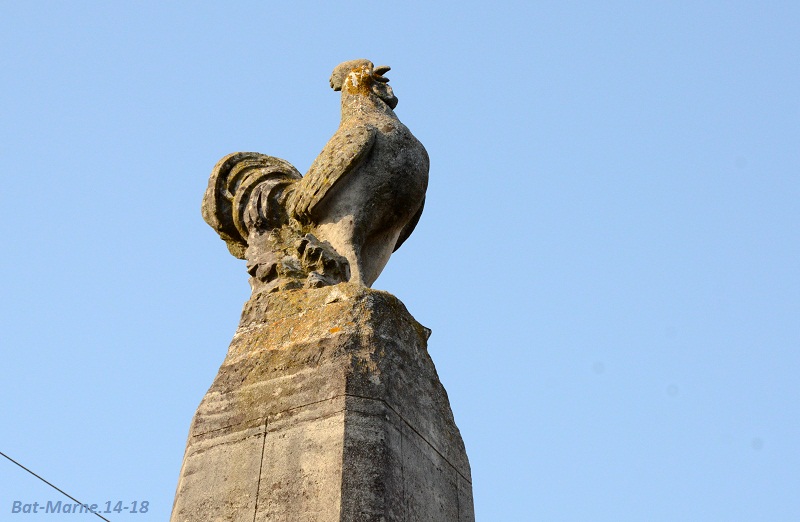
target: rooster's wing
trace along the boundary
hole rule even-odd
[[[298,217],[306,220],[310,218],[315,208],[322,202],[333,186],[359,167],[374,146],[377,130],[368,124],[340,129],[330,140],[312,164],[308,172],[294,187],[293,213]]]

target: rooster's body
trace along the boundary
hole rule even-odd
[[[213,170],[203,209],[205,218],[225,239],[234,255],[247,258],[251,274],[264,282],[282,277],[282,273],[294,273],[309,255],[305,245],[318,240],[319,249],[333,248],[324,260],[317,259],[315,266],[334,266],[339,255],[346,259],[346,268],[334,270],[345,275],[338,278],[369,286],[376,280],[392,254],[411,234],[422,212],[428,180],[429,160],[426,150],[394,113],[397,100],[383,75],[389,68],[384,66],[376,68],[367,60],[355,60],[338,65],[331,77],[331,87],[342,92],[342,114],[340,126],[303,177],[286,161],[255,153],[237,153],[224,157]],[[304,238],[296,254],[297,262],[286,261],[287,244],[278,240],[287,223],[297,223],[291,230],[301,230]],[[309,281],[326,280],[319,273],[306,269]]]
[[[382,74],[389,68],[373,69],[372,62],[357,60],[338,66],[331,79],[332,88],[342,91],[342,117],[340,127],[314,162],[306,175],[291,188],[293,193],[289,199],[291,212],[301,221],[314,223],[319,238],[330,243],[336,251],[347,258],[350,264],[351,280],[370,286],[381,272],[393,251],[409,236],[421,214],[428,180],[429,159],[424,147],[399,120],[392,109],[396,106],[396,99]]]

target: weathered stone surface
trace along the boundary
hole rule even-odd
[[[415,321],[396,297],[358,285],[342,284],[322,288],[255,294],[242,311],[242,320],[215,381],[199,407],[192,424],[171,521],[422,521],[441,522],[474,520],[469,463],[444,390],[426,348],[429,331]]]

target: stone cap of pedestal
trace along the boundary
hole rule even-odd
[[[471,482],[470,469],[460,434],[454,420],[447,395],[427,350],[427,341],[430,331],[415,320],[400,301],[389,293],[344,283],[329,287],[256,295],[245,304],[240,323],[218,375],[199,407],[191,428],[187,452],[224,437],[240,437],[243,431],[255,430],[267,423],[281,422],[295,414],[301,414],[308,405],[328,401],[340,402],[346,414],[348,399],[367,400],[380,403],[414,431],[448,462],[466,482]]]

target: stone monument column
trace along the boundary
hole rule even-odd
[[[192,421],[172,514],[171,522],[266,521],[474,521],[469,462],[445,392],[426,347],[430,331],[418,323],[394,295],[370,288],[391,255],[410,235],[422,211],[428,172],[427,152],[392,112],[397,102],[383,75],[390,69],[365,60],[356,60],[338,65],[331,78],[331,87],[342,92],[342,124],[304,177],[286,161],[256,153],[237,153],[224,157],[213,170],[203,204],[203,217],[224,238],[232,254],[246,259],[253,290],[221,368]]]

